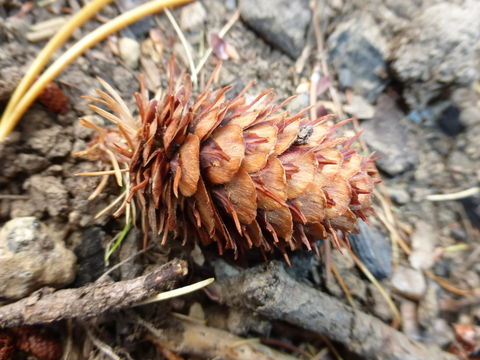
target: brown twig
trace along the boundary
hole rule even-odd
[[[96,316],[108,311],[116,311],[133,305],[154,295],[159,292],[170,288],[188,272],[187,263],[182,260],[175,259],[146,275],[133,279],[111,283],[91,284],[80,288],[60,290],[52,293],[46,293],[45,289],[41,289],[30,296],[17,302],[0,307],[0,328],[8,328],[17,326],[49,323],[64,319],[77,318],[87,319]]]
[[[149,331],[151,335],[147,336],[151,341],[178,354],[186,354],[201,357],[199,358],[237,360],[246,359],[269,360],[294,360],[295,357],[276,351],[264,345],[260,344],[258,340],[252,341],[248,339],[244,339],[222,330],[206,326],[193,321],[171,317],[165,322],[165,326],[161,328],[155,328],[152,324],[141,318],[135,315],[135,320]]]
[[[282,320],[305,329],[326,335],[333,340],[341,343],[352,352],[369,359],[395,360],[407,358],[413,360],[429,359],[444,360],[453,360],[457,357],[442,351],[436,346],[416,342],[372,316],[344,305],[336,299],[297,281],[286,272],[283,264],[278,262],[272,262],[267,265],[254,268],[237,275],[218,282],[213,287],[222,302],[232,306],[241,306],[247,308],[271,319]]]

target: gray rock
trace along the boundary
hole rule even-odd
[[[423,274],[421,271],[409,268],[399,265],[393,276],[391,282],[393,289],[397,292],[411,299],[416,300],[420,299],[426,292],[427,284]]]
[[[72,147],[72,140],[69,134],[60,126],[54,125],[54,126],[36,131],[34,136],[30,137],[27,141],[28,146],[49,158],[55,158],[64,157],[70,154]]]
[[[417,152],[410,134],[402,122],[403,114],[400,109],[396,106],[395,101],[386,95],[379,96],[374,117],[361,125],[364,130],[363,137],[370,147],[375,150],[380,158],[376,163],[378,167],[389,175],[394,176],[412,168],[418,163],[418,157]]]
[[[266,0],[262,1],[254,0],[240,0],[240,11],[243,21],[269,43],[294,59],[299,56],[304,46],[307,27],[310,22],[311,14],[308,4],[308,0],[299,0],[295,1],[285,0]]]
[[[69,196],[66,188],[58,178],[51,176],[34,175],[26,182],[25,186],[29,191],[31,197],[31,201],[39,211],[47,211],[52,216],[64,216],[69,215],[65,212],[68,210]]]
[[[434,320],[438,318],[439,307],[438,285],[431,281],[429,281],[426,292],[422,299],[419,301],[418,314],[418,321],[421,326],[426,329],[431,330],[434,324]]]
[[[62,240],[49,233],[46,227],[33,217],[14,218],[6,223],[0,231],[0,297],[13,300],[19,299],[44,286],[60,287],[69,284],[75,277],[75,256],[70,250],[66,249]]]
[[[102,243],[106,234],[98,227],[94,226],[84,230],[81,234],[77,234],[80,238],[79,244],[75,248],[75,255],[77,256],[78,272],[74,285],[76,287],[85,285],[98,279],[105,271],[105,263],[104,259],[105,251]]]
[[[390,306],[383,295],[379,292],[375,285],[369,283],[368,287],[371,303],[371,309],[376,316],[387,322],[392,320],[393,314]]]
[[[409,261],[411,266],[416,269],[423,270],[427,270],[432,268],[435,262],[434,251],[437,244],[437,239],[438,235],[434,228],[428,223],[420,220],[416,222],[415,230],[411,236],[412,253],[409,256]]]
[[[201,2],[194,2],[194,3],[181,7],[180,23],[180,27],[185,31],[189,31],[194,30],[200,27],[204,22],[206,18],[206,11],[204,7]]]
[[[401,205],[407,204],[410,200],[410,196],[406,189],[398,187],[394,187],[390,186],[388,188],[388,193],[392,201],[394,201],[396,204]]]
[[[337,73],[339,82],[342,88],[351,88],[356,93],[373,102],[386,86],[386,65],[385,61],[388,56],[387,49],[387,43],[380,31],[373,18],[367,13],[354,14],[352,18],[347,21],[340,24],[328,38],[327,45],[330,60]]]
[[[252,332],[259,335],[263,337],[267,337],[271,334],[272,325],[268,320],[263,319],[258,315],[250,311],[243,309],[234,307],[229,309],[228,313],[227,326],[228,330],[232,333],[236,335],[243,336]]]
[[[417,109],[425,107],[431,100],[437,97],[450,87],[457,86],[467,86],[480,77],[480,2],[473,0],[465,0],[462,5],[451,2],[444,2],[425,8],[414,18],[391,44],[393,50],[392,59],[392,68],[398,78],[405,86],[405,97],[408,104]]]
[[[138,68],[138,66],[140,55],[140,46],[139,42],[134,39],[127,37],[123,37],[119,39],[118,43],[120,54],[120,56],[125,63],[130,69],[134,69]]]

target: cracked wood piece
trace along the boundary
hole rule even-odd
[[[338,300],[300,282],[288,275],[282,263],[272,262],[267,265],[257,267],[217,282],[211,286],[212,290],[216,291],[222,303],[232,306],[240,306],[254,311],[270,319],[281,320],[314,332],[326,335],[332,340],[342,343],[351,351],[365,358],[374,360],[421,360],[425,359],[448,360],[457,359],[454,355],[444,352],[436,346],[415,341],[376,318],[363,312],[351,308],[343,304]]]

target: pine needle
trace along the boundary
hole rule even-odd
[[[111,2],[113,0],[93,0],[93,1],[84,6],[79,12],[68,21],[44,47],[31,65],[12,95],[6,108],[2,116],[0,123],[4,123],[10,116],[14,109],[27,91],[29,87],[33,84],[37,76],[48,62],[53,53],[68,39],[75,30],[81,26],[98,12],[102,8]]]
[[[135,305],[138,306],[160,301],[184,295],[198,290],[209,285],[215,281],[214,277],[204,280],[187,286],[164,292],[158,294]]]
[[[157,12],[169,6],[174,6],[186,3],[192,0],[153,0],[120,15],[99,27],[81,39],[71,47],[51,65],[25,93],[20,96],[18,102],[0,123],[0,140],[6,138],[12,131],[22,116],[29,107],[42,92],[46,85],[50,82],[67,66],[87,50],[111,34],[121,29],[142,18]]]
[[[96,176],[113,175],[117,173],[117,170],[107,170],[105,171],[87,172],[77,173],[73,175],[75,176]],[[125,173],[129,171],[129,169],[119,169],[121,173]]]
[[[166,8],[164,11],[172,26],[176,32],[185,50],[186,55],[189,65],[193,83],[196,87],[198,80],[197,73],[195,70],[195,66],[192,54],[190,45],[186,39],[181,29],[175,19],[172,13]],[[158,19],[156,19],[156,20],[158,24]]]
[[[239,18],[240,14],[239,10],[237,10],[232,16],[222,29],[220,31],[218,34],[220,38],[223,38]],[[204,55],[201,59],[194,72],[195,76],[199,76],[198,75],[210,56],[213,51],[212,47],[209,47],[205,54]]]
[[[388,304],[394,316],[392,327],[396,327],[401,324],[401,316],[399,311],[392,299],[382,286],[369,270],[353,252],[345,243],[343,239],[339,239],[344,247],[345,246],[348,252],[358,267],[362,272],[377,289],[382,296]]]

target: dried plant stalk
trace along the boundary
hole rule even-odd
[[[226,249],[232,249],[236,256],[252,248],[259,248],[263,253],[279,249],[288,261],[287,251],[304,247],[318,251],[317,240],[330,238],[338,247],[340,237],[347,233],[355,232],[357,218],[365,219],[371,211],[371,195],[376,179],[371,157],[360,156],[352,146],[356,137],[349,138],[336,136],[335,132],[345,121],[332,126],[327,121],[331,116],[310,120],[304,116],[304,112],[292,116],[281,108],[289,99],[278,105],[273,105],[274,95],[270,90],[265,91],[249,103],[245,95],[251,83],[237,96],[227,100],[226,94],[230,87],[214,90],[210,90],[210,82],[197,98],[193,100],[190,77],[185,76],[179,86],[175,86],[173,60],[170,66],[170,85],[160,100],[149,99],[142,82],[140,93],[135,94],[139,115],[135,119],[113,88],[102,82],[106,92],[97,89],[98,98],[90,97],[93,102],[106,106],[110,113],[94,105],[89,106],[96,112],[113,123],[114,128],[100,128],[83,120],[85,125],[95,129],[97,133],[89,148],[80,154],[91,159],[112,162],[113,153],[118,166],[129,169],[131,188],[125,202],[135,200],[141,210],[141,220],[146,242],[149,230],[160,237],[165,245],[169,233],[185,241],[193,239],[204,245],[216,243],[221,254]]]

